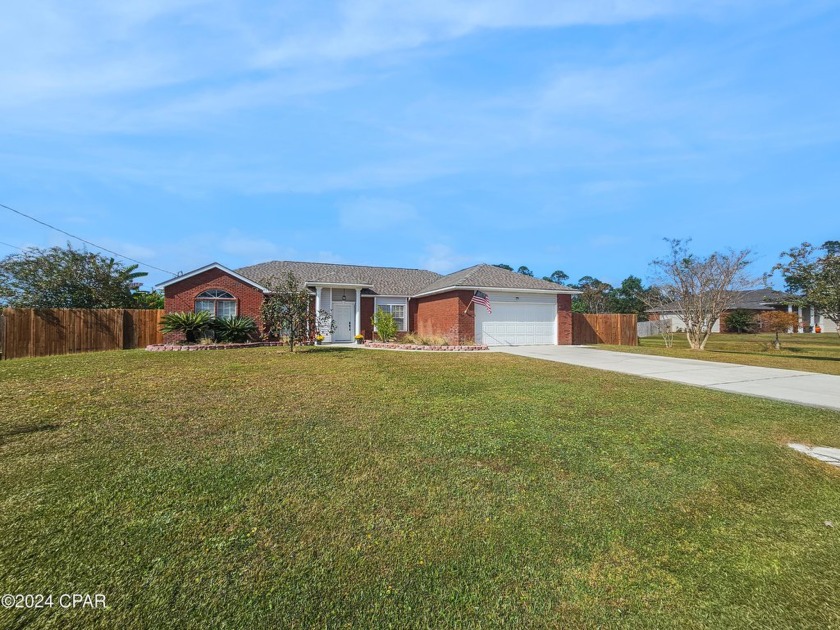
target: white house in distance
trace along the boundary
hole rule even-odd
[[[822,316],[818,310],[812,306],[804,307],[794,307],[787,303],[792,297],[782,292],[764,289],[753,290],[737,292],[733,299],[731,307],[713,324],[712,333],[728,332],[721,319],[725,320],[727,314],[732,310],[741,309],[751,311],[758,315],[762,312],[771,311],[797,312],[800,324],[799,329],[790,332],[814,333],[818,327],[824,333],[837,333],[837,324],[831,320]],[[670,319],[672,330],[682,332],[685,328],[685,322],[674,312],[666,307],[649,311],[652,319]]]

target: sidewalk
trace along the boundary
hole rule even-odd
[[[492,350],[526,357],[633,375],[759,397],[840,411],[840,376],[697,360],[614,352],[581,346],[519,346],[515,347],[497,347]]]

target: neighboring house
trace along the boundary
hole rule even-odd
[[[730,306],[714,324],[712,328],[713,333],[728,332],[725,323],[726,317],[732,310],[739,309],[747,310],[757,315],[763,312],[770,311],[796,312],[801,326],[795,332],[815,332],[816,327],[820,327],[823,332],[837,332],[837,326],[832,320],[822,317],[818,310],[813,307],[794,307],[787,303],[794,299],[791,295],[777,291],[765,289],[733,292],[732,299]],[[670,319],[672,330],[679,331],[685,329],[685,322],[672,309],[666,306],[648,312],[662,319]]]
[[[453,343],[473,342],[491,345],[572,344],[571,297],[577,290],[485,264],[481,264],[447,275],[416,269],[279,261],[274,261],[233,270],[214,263],[159,284],[164,290],[166,312],[207,310],[217,316],[244,315],[260,321],[260,307],[273,279],[280,281],[290,272],[312,293],[313,310],[330,312],[335,323],[335,332],[325,340],[333,342],[351,342],[357,333],[372,340],[372,319],[375,309],[381,308],[392,313],[400,330],[428,336],[445,336]],[[471,302],[476,290],[488,295],[492,312]]]

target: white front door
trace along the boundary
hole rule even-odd
[[[334,342],[348,342],[354,340],[353,326],[355,318],[355,304],[351,302],[335,302],[333,305],[333,319],[336,326],[332,337]]]

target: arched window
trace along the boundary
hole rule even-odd
[[[237,302],[235,297],[231,294],[225,291],[218,289],[210,289],[199,294],[195,299],[195,312],[207,311],[215,317],[229,317],[236,316],[237,312]]]

